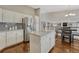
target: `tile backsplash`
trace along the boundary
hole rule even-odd
[[[6,31],[13,30],[17,30],[22,29],[22,23],[12,23],[0,22],[0,31]]]

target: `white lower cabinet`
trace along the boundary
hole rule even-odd
[[[17,43],[20,42],[24,41],[23,40],[23,30],[17,30],[17,35],[16,33],[17,39]]]
[[[14,31],[8,31],[7,34],[7,41],[6,45],[9,46],[16,44],[23,41],[23,30],[16,30]]]
[[[44,48],[42,48],[41,47],[41,44],[44,44],[39,42],[41,41],[39,36],[35,36],[31,35],[30,42],[30,53],[40,53],[41,52],[41,48],[42,50],[43,49],[42,51],[44,52],[45,52],[44,49]],[[44,47],[46,46],[44,45],[43,45]]]
[[[42,39],[41,42],[41,52],[46,52],[46,36],[44,36],[40,39]]]
[[[0,35],[0,49],[2,49],[6,47],[6,32],[1,32]]]
[[[51,48],[52,47],[54,46],[51,46],[51,33],[50,33],[46,36],[48,37],[47,42],[48,47],[47,45],[47,52],[48,50],[48,53]]]
[[[55,40],[55,35],[54,34],[56,34],[54,30],[53,33],[51,33],[52,36],[51,36],[51,42],[50,42],[51,43],[51,46],[54,46],[55,45],[55,42],[54,41],[57,41]],[[54,40],[54,41],[53,41]]]
[[[49,43],[48,45],[49,41],[49,37],[48,34],[44,37],[46,37],[45,39],[46,49],[47,53],[49,49],[48,50],[49,46]]]
[[[9,46],[13,45],[17,43],[16,40],[16,31],[11,31],[7,32],[7,46]]]
[[[54,32],[56,31],[53,30],[49,32],[45,32],[45,34],[43,35],[39,33],[34,32],[30,33],[30,52],[35,53],[39,53],[39,52],[43,53],[47,53],[54,47],[55,43],[55,33]]]
[[[53,46],[51,44],[51,40],[52,42],[51,38],[51,33],[48,33],[46,36],[45,40],[46,44],[46,51],[49,52],[49,51]],[[53,44],[54,43],[52,43],[52,44]]]

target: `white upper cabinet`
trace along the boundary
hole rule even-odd
[[[22,18],[27,17],[28,17],[30,16],[22,13],[21,13],[9,10],[0,8],[0,22],[4,22],[17,23],[22,23]]]
[[[22,23],[22,18],[26,17],[27,16],[21,13],[15,12],[14,13],[14,19],[16,23]]]
[[[22,14],[20,13],[14,13],[16,14],[15,17],[16,23],[22,23]]]
[[[2,22],[2,8],[0,8],[0,22]]]
[[[20,13],[8,10],[3,9],[3,22],[7,22],[16,23],[22,23],[22,16],[24,16]]]
[[[3,22],[13,22],[14,14],[12,11],[7,10],[3,9]]]

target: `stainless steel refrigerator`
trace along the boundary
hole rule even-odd
[[[24,42],[26,42],[30,40],[30,38],[29,33],[33,31],[33,23],[32,18],[26,17],[22,19],[23,28],[23,32],[24,36],[23,34],[24,38]]]

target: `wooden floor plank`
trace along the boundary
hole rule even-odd
[[[71,44],[71,45],[66,42],[62,43],[61,38],[59,37],[56,38],[56,42],[55,46],[51,51],[51,53],[79,53],[79,40],[75,40],[74,43]],[[29,43],[23,43],[19,45],[8,49],[2,52],[5,53],[28,53],[30,48],[29,47]]]
[[[51,53],[79,53],[79,40],[75,40],[74,43],[70,44],[67,42],[62,43],[61,39],[59,38],[57,38],[55,47],[53,48],[55,49],[52,49]]]

